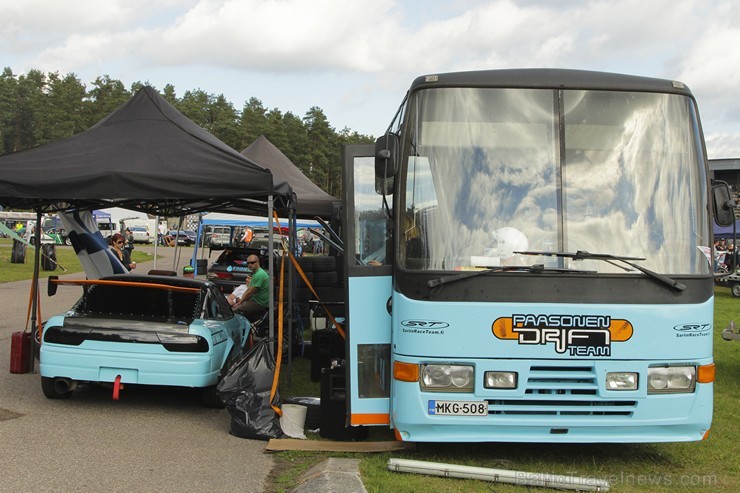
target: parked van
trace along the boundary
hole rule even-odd
[[[157,224],[156,219],[145,219],[135,218],[133,219],[125,219],[121,221],[121,231],[125,231],[126,228],[130,228],[134,236],[134,241],[137,243],[141,243],[150,244],[156,242],[158,233]]]
[[[231,228],[227,226],[206,226],[204,235],[205,241],[205,246],[209,247],[216,246],[228,246],[231,242]]]

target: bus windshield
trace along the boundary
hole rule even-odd
[[[406,130],[402,162],[399,263],[406,269],[454,271],[496,266],[545,264],[561,268],[586,269],[600,273],[641,273],[608,262],[516,253],[524,251],[553,252],[587,252],[644,258],[639,265],[660,273],[678,275],[705,275],[712,271],[709,260],[711,236],[706,202],[707,182],[698,119],[692,99],[679,95],[642,92],[491,88],[433,88],[418,91],[410,96],[404,124]]]

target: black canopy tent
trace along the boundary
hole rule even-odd
[[[111,207],[120,207],[161,216],[177,216],[204,211],[218,211],[240,213],[266,213],[271,221],[273,205],[277,203],[287,209],[292,193],[287,182],[274,180],[272,174],[225,144],[183,115],[150,87],[144,87],[123,105],[85,132],[66,139],[39,147],[0,156],[0,206],[7,208],[34,209],[39,221],[42,213],[74,209],[87,210]],[[36,249],[31,315],[32,327],[36,328],[36,309],[38,298],[39,249]],[[274,319],[270,314],[270,332],[274,335]],[[40,244],[40,228],[36,228],[36,245]],[[32,348],[31,367],[35,363]],[[270,254],[270,269],[274,259]]]
[[[0,156],[0,205],[12,208],[29,208],[44,212],[75,208],[84,209],[120,207],[163,216],[183,215],[199,211],[264,212],[268,194],[280,198],[290,196],[290,187],[286,182],[274,179],[270,172],[222,142],[187,118],[150,87],[143,87],[127,102],[87,131],[66,139],[36,148]]]
[[[288,209],[287,213],[290,231],[289,242],[290,251],[295,251],[297,241],[295,224],[297,218],[310,219],[319,216],[328,221],[338,220],[339,200],[327,193],[306,177],[300,169],[291,162],[289,158],[268,140],[265,136],[262,135],[240,153],[263,167],[272,171],[275,181],[288,183],[293,192],[288,204]],[[292,329],[295,318],[293,308],[294,266],[290,264],[287,273],[287,284],[288,312],[287,316],[288,336],[291,342],[293,333]],[[288,344],[288,356],[290,361],[292,357],[292,344]],[[287,382],[291,383],[291,374],[289,373]]]
[[[295,196],[295,210],[297,217],[310,219],[316,216],[320,216],[325,219],[330,219],[335,205],[339,203],[338,199],[325,192],[302,173],[300,169],[293,164],[288,157],[270,142],[263,134],[255,140],[252,144],[240,152],[247,158],[272,172],[275,181],[288,183]]]

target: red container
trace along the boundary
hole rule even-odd
[[[10,373],[28,373],[29,369],[29,361],[31,341],[31,333],[20,331],[12,334],[11,343],[11,350]]]

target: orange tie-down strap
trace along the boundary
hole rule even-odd
[[[331,313],[327,306],[323,303],[310,282],[303,271],[293,254],[291,252],[290,258],[294,266],[304,282],[316,298],[319,303],[324,309],[328,317],[337,329],[338,332],[344,340],[346,338],[345,333],[342,327],[336,320]]]
[[[88,279],[82,280],[62,280],[49,277],[49,282],[58,285],[114,285],[138,288],[145,288],[165,290],[180,292],[187,292],[196,293],[200,292],[200,288],[177,286],[155,283],[138,282],[128,281],[106,280],[92,280]]]
[[[338,332],[343,339],[346,339],[345,332],[340,324],[336,320],[326,305],[321,300],[314,288],[306,276],[293,254],[284,245],[284,250],[288,252],[291,260],[296,270],[317,300],[324,309],[328,317],[337,329]],[[281,229],[279,219],[276,212],[273,211],[273,216],[281,232]],[[283,244],[285,241],[283,238]]]
[[[279,383],[280,372],[282,361],[283,339],[283,329],[284,319],[283,315],[284,297],[284,280],[285,258],[283,255],[280,264],[280,282],[278,296],[278,308],[277,335],[277,350],[274,375],[270,395],[270,405],[278,416],[282,416],[282,410],[277,404],[276,396]]]

